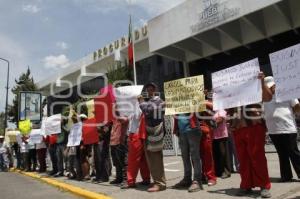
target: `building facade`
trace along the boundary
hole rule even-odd
[[[137,84],[143,84],[150,82],[156,82],[163,90],[163,82],[189,76],[202,74],[205,78],[205,85],[206,89],[211,89],[211,73],[258,57],[262,71],[269,75],[273,74],[270,65],[269,54],[293,45],[300,43],[300,0],[188,0],[170,10],[148,21],[148,25],[134,31],[134,40],[137,76]],[[127,35],[93,52],[86,57],[76,62],[56,76],[38,83],[40,90],[50,99],[49,103],[63,101],[67,100],[71,101],[80,96],[80,89],[87,93],[91,90],[98,90],[106,84],[105,75],[109,67],[114,65],[114,55],[117,50],[121,51],[123,66],[126,61],[127,51]],[[58,113],[63,105],[55,109]],[[170,143],[173,143],[171,137]]]

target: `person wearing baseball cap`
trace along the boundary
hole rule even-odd
[[[269,135],[276,148],[279,158],[280,168],[281,182],[292,182],[293,176],[290,162],[291,162],[297,175],[300,179],[300,152],[297,145],[297,129],[294,112],[300,112],[300,105],[298,99],[294,99],[289,101],[281,102],[276,102],[275,95],[276,86],[274,78],[275,77],[269,76],[264,78],[264,83],[265,85],[264,90],[268,90],[263,93],[272,93],[269,96],[270,100],[264,100],[264,116]]]

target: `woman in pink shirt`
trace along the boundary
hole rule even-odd
[[[228,140],[228,131],[226,122],[226,118],[227,112],[224,110],[219,110],[217,111],[216,111],[213,117],[213,119],[215,122],[215,127],[213,131],[213,151],[215,163],[215,167],[217,176],[219,176],[224,179],[230,177],[231,175],[231,168],[229,155]]]

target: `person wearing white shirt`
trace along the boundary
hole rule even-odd
[[[9,161],[7,156],[8,150],[8,146],[6,142],[4,140],[4,136],[1,135],[0,138],[0,170],[3,171],[7,171],[9,167]]]
[[[299,179],[300,177],[300,152],[297,145],[297,129],[294,112],[300,112],[300,105],[298,100],[296,99],[285,102],[276,102],[275,97],[275,83],[273,77],[269,76],[264,78],[264,80],[266,87],[265,89],[270,89],[272,95],[270,99],[264,102],[264,116],[266,123],[269,135],[277,151],[279,158],[280,166],[281,182],[288,182],[292,181],[293,177],[290,162],[291,162]]]

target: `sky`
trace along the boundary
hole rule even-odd
[[[181,3],[186,0],[0,0],[0,57],[9,60],[11,65],[10,82],[9,88],[12,88],[15,84],[15,79],[29,67],[33,75],[35,82],[41,81],[67,67],[73,62],[85,56],[128,33],[128,15],[130,10],[133,15],[133,23],[134,27],[140,27],[146,23],[150,19],[164,12]],[[0,92],[2,96],[0,99],[0,111],[4,111],[5,103],[5,95],[7,63],[0,61]],[[9,102],[12,101],[13,95],[9,91]]]

